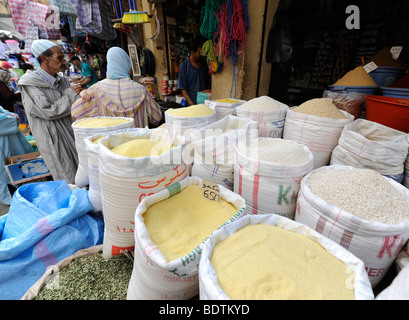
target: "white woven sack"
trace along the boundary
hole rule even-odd
[[[234,170],[233,165],[227,166],[216,164],[194,163],[192,167],[191,175],[204,179],[223,186],[229,190],[233,190],[234,184]]]
[[[202,248],[208,240],[206,240],[185,256],[172,261],[168,261],[152,241],[143,219],[143,214],[154,204],[170,197],[178,193],[182,190],[191,185],[201,185],[202,179],[195,177],[187,177],[187,178],[160,192],[144,199],[138,207],[135,213],[135,239],[134,266],[128,289],[127,300],[160,300],[164,299],[169,300],[186,300],[195,296],[199,293],[198,270]],[[244,215],[245,209],[245,202],[243,198],[220,185],[220,194],[223,199],[231,203],[237,208],[237,213],[222,225],[227,225]]]
[[[403,185],[407,188],[409,188],[409,154],[405,162],[404,167],[404,176]]]
[[[191,133],[196,130],[204,127],[207,125],[216,121],[216,113],[211,114],[210,116],[198,117],[182,117],[171,115],[165,112],[165,127],[169,133],[173,137],[179,135],[184,136],[186,143],[183,156],[184,161],[188,166],[190,172],[193,161],[194,153],[193,146],[191,143]]]
[[[235,159],[235,148],[238,141],[245,141],[253,137],[257,137],[257,123],[254,121],[237,117],[232,115],[229,115],[224,118],[191,133],[191,140],[194,147],[194,161],[192,169],[192,175],[200,177],[222,185],[230,190],[233,190],[234,167]]]
[[[266,110],[262,111],[258,110],[250,110],[245,107],[245,104],[255,102],[251,100],[266,98],[266,96],[255,98],[240,105],[235,108],[236,114],[239,117],[243,118],[250,119],[257,122],[258,133],[259,137],[282,138],[283,134],[285,120],[287,112],[290,108],[288,106],[280,102],[270,98],[271,101],[275,103],[279,106],[279,110]]]
[[[240,102],[228,103],[229,102],[209,101],[208,103],[209,107],[213,109],[216,113],[216,120],[220,120],[229,115],[236,115],[235,108],[242,104],[246,102],[245,100],[239,100],[233,99],[231,100],[238,101]]]
[[[343,130],[339,139],[339,145],[333,149],[330,165],[347,165],[362,168],[373,169],[381,174],[390,176],[401,175],[404,171],[404,163],[407,157],[409,147],[406,133],[385,126],[365,119],[358,119],[353,122],[346,125]]]
[[[195,131],[192,132],[190,140],[194,147],[195,163],[220,164],[225,166],[234,165],[235,161],[235,150],[236,144],[240,141],[245,141],[253,138],[257,138],[257,122],[247,119],[240,118],[235,116],[229,115],[224,118]]]
[[[338,141],[344,127],[346,125],[354,120],[354,117],[348,113],[342,110],[339,110],[349,118],[345,119],[337,119],[327,118],[295,112],[290,108],[287,113],[284,127],[283,138],[285,139],[292,140],[305,145],[310,149],[314,157],[314,169],[330,164],[331,154],[334,148],[338,145]]]
[[[409,267],[409,240],[404,247],[402,249],[398,255],[395,261],[396,268],[399,273],[403,268],[408,267]]]
[[[376,296],[376,300],[409,300],[409,266],[407,266],[401,270],[388,287],[383,290]]]
[[[291,231],[304,236],[311,240],[320,244],[328,252],[340,261],[344,262],[349,269],[353,271],[354,275],[354,291],[356,300],[370,300],[374,299],[373,293],[363,262],[351,253],[337,244],[323,236],[306,226],[284,217],[273,214],[268,214],[264,215],[247,215],[224,227],[215,232],[204,245],[199,266],[200,300],[231,300],[219,286],[216,273],[210,261],[213,249],[218,243],[226,239],[240,229],[248,225],[265,224],[279,227],[285,230]]]
[[[351,166],[328,166],[314,170],[305,176],[301,182],[295,217],[295,220],[308,226],[339,244],[350,251],[364,261],[372,286],[376,286],[382,279],[396,258],[403,246],[407,241],[409,237],[409,220],[403,222],[395,225],[385,224],[375,221],[363,219],[347,212],[335,206],[330,204],[312,192],[308,185],[308,180],[313,173],[318,170],[345,169],[351,169]],[[392,185],[409,198],[409,190],[404,187],[392,179],[385,177]]]
[[[135,158],[126,157],[113,153],[110,149],[129,141],[136,139],[155,139],[161,136],[161,129],[140,129],[133,132],[126,132],[111,134],[100,140],[98,144],[99,164],[99,173],[104,223],[103,258],[107,259],[130,250],[134,248],[134,213],[140,202],[145,197],[158,192],[183,179],[187,176],[187,169],[181,158],[182,151],[185,141],[183,137],[177,136],[173,142],[174,149],[159,156]]]
[[[301,165],[275,163],[259,160],[255,157],[247,156],[240,147],[236,147],[236,159],[237,163],[234,167],[234,191],[243,197],[246,201],[246,210],[248,214],[258,214],[275,213],[293,219],[296,207],[296,201],[302,178],[313,169],[313,157],[311,152],[305,145],[300,146],[309,154],[309,158]],[[270,138],[258,138],[255,142],[265,139],[278,140]],[[290,141],[292,144],[297,142]]]
[[[84,139],[85,143],[85,147],[87,152],[88,166],[89,188],[88,193],[88,197],[91,204],[94,212],[102,212],[102,201],[100,188],[99,175],[99,167],[98,144],[93,142],[108,135],[121,132],[130,132],[140,130],[139,128],[130,128],[124,129],[117,130],[110,132],[98,134],[88,137]]]
[[[89,184],[88,171],[88,164],[87,153],[84,140],[86,137],[100,133],[105,133],[125,128],[135,128],[134,118],[114,117],[101,117],[92,118],[95,119],[126,119],[129,121],[125,123],[113,126],[106,127],[100,128],[94,128],[78,127],[78,124],[82,121],[89,119],[85,118],[75,121],[72,125],[73,131],[74,131],[75,141],[79,162],[78,167],[75,178],[75,184],[80,187],[85,187]]]

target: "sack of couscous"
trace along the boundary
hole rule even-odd
[[[135,210],[144,198],[160,191],[178,182],[187,176],[187,168],[181,157],[185,143],[184,137],[176,136],[174,140],[168,140],[166,130],[160,129],[140,129],[133,132],[124,132],[111,134],[101,139],[98,144],[99,166],[99,174],[102,202],[102,208],[105,223],[103,255],[105,259],[133,249],[135,244],[134,235],[135,224],[134,219]]]
[[[158,299],[185,300],[196,296],[199,292],[198,269],[202,248],[211,234],[223,225],[229,224],[245,214],[245,202],[243,198],[220,185],[216,185],[196,177],[187,177],[187,178],[157,193],[142,200],[135,213],[135,243],[133,271],[129,285],[127,299],[132,300]]]
[[[350,251],[364,262],[372,285],[376,286],[382,279],[409,238],[409,190],[392,179],[383,176],[374,170],[358,168],[349,166],[327,166],[312,171],[303,178],[297,202],[295,220],[313,228],[318,232],[334,241]]]
[[[306,226],[284,217],[273,214],[247,215],[220,229],[212,235],[204,245],[199,267],[200,300],[319,300],[323,299],[340,300],[354,299],[361,300],[370,300],[374,298],[372,288],[365,270],[364,263],[350,252]]]
[[[85,143],[85,147],[87,152],[88,166],[88,176],[89,182],[88,197],[91,204],[94,212],[102,212],[102,203],[100,187],[99,174],[98,142],[103,138],[111,133],[128,132],[136,131],[141,130],[138,128],[127,128],[105,133],[101,133],[84,138]]]
[[[72,126],[74,132],[76,148],[77,150],[79,163],[75,178],[75,185],[82,187],[86,187],[89,183],[87,153],[84,138],[100,133],[108,133],[108,132],[126,128],[135,128],[134,118],[118,117],[104,117],[99,117],[85,118],[75,121]]]

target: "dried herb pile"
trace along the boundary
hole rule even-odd
[[[35,299],[38,300],[126,300],[128,285],[131,277],[133,265],[132,261],[123,255],[115,256],[107,261],[102,256],[102,252],[98,252],[74,260],[68,265],[61,270],[44,286]]]

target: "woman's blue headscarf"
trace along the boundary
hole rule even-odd
[[[118,47],[113,47],[108,50],[107,55],[107,78],[117,80],[115,79],[130,78],[129,72],[131,68],[131,61],[129,56],[122,48]]]

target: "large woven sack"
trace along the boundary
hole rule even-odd
[[[93,128],[79,127],[78,124],[83,121],[90,118],[85,118],[75,121],[72,126],[74,132],[76,148],[77,150],[79,163],[75,178],[75,184],[80,187],[84,187],[88,186],[89,182],[88,171],[88,164],[87,153],[84,140],[86,137],[94,135],[100,133],[106,133],[117,130],[125,128],[134,128],[135,124],[133,118],[113,117],[95,117],[92,119],[124,119],[128,120],[126,123],[107,127],[97,128]]]
[[[275,213],[293,219],[295,212],[297,198],[301,180],[305,175],[313,169],[313,156],[310,150],[304,145],[299,146],[304,152],[308,156],[302,164],[286,164],[269,162],[258,159],[256,155],[248,153],[247,145],[239,144],[236,150],[236,164],[234,168],[234,191],[243,197],[246,201],[246,210],[248,214],[256,214]],[[250,140],[249,144],[256,144],[260,141],[268,139],[273,141],[284,139],[259,138],[258,139]],[[287,142],[297,144],[299,143],[292,141]]]
[[[265,224],[279,227],[296,233],[302,235],[311,240],[318,243],[337,259],[345,263],[348,268],[354,273],[354,290],[356,300],[370,300],[374,298],[372,289],[367,275],[365,271],[365,267],[363,262],[351,253],[337,244],[306,226],[284,217],[273,214],[266,214],[264,215],[247,215],[228,225],[224,226],[212,235],[209,240],[204,245],[199,267],[200,300],[230,300],[230,298],[219,286],[216,272],[210,261],[214,247],[220,242],[226,239],[240,229],[248,225]]]
[[[345,119],[337,119],[327,118],[295,112],[290,108],[287,113],[284,127],[283,138],[285,139],[292,140],[305,145],[310,149],[314,157],[314,169],[331,164],[330,163],[331,155],[334,148],[338,145],[338,141],[344,127],[346,125],[354,120],[354,117],[345,111],[339,110],[349,118]]]
[[[353,169],[353,167],[347,166],[328,166],[314,170],[305,176],[301,182],[301,186],[297,202],[297,207],[295,217],[295,221],[302,223],[308,226],[339,244],[350,251],[363,261],[367,270],[372,286],[376,286],[383,278],[394,261],[409,237],[409,219],[399,224],[386,224],[372,220],[366,220],[345,211],[327,202],[323,199],[313,193],[308,185],[308,181],[312,174],[318,170],[345,169]],[[384,177],[389,182],[409,199],[409,190],[404,187],[392,179]]]
[[[129,285],[127,299],[132,300],[148,300],[153,299],[164,300],[185,300],[197,296],[199,292],[198,269],[200,259],[203,247],[208,240],[207,239],[185,256],[171,261],[167,260],[150,238],[149,233],[144,222],[143,215],[151,206],[180,192],[187,187],[191,185],[202,185],[202,179],[195,177],[188,177],[178,183],[142,200],[135,213],[135,231],[134,235],[135,239],[134,262],[133,271]],[[243,198],[220,185],[220,197],[229,202],[237,208],[237,213],[222,225],[229,224],[245,214],[245,202]],[[186,232],[194,232],[194,230],[186,230]]]
[[[401,183],[404,175],[404,164],[407,158],[409,145],[408,144],[408,134],[365,119],[358,119],[353,122],[346,125],[343,130],[339,139],[339,144],[334,149],[331,156],[331,165],[344,165],[362,168],[372,169],[383,175],[388,176]]]
[[[174,149],[157,156],[134,158],[125,157],[114,153],[111,149],[124,143],[136,139],[163,139],[162,129],[140,129],[133,132],[126,132],[111,134],[100,140],[98,145],[100,182],[104,223],[103,257],[107,259],[133,249],[135,244],[134,235],[135,224],[134,219],[135,210],[143,198],[160,191],[178,182],[187,176],[187,170],[181,156],[185,143],[184,137],[177,136],[173,142]]]

